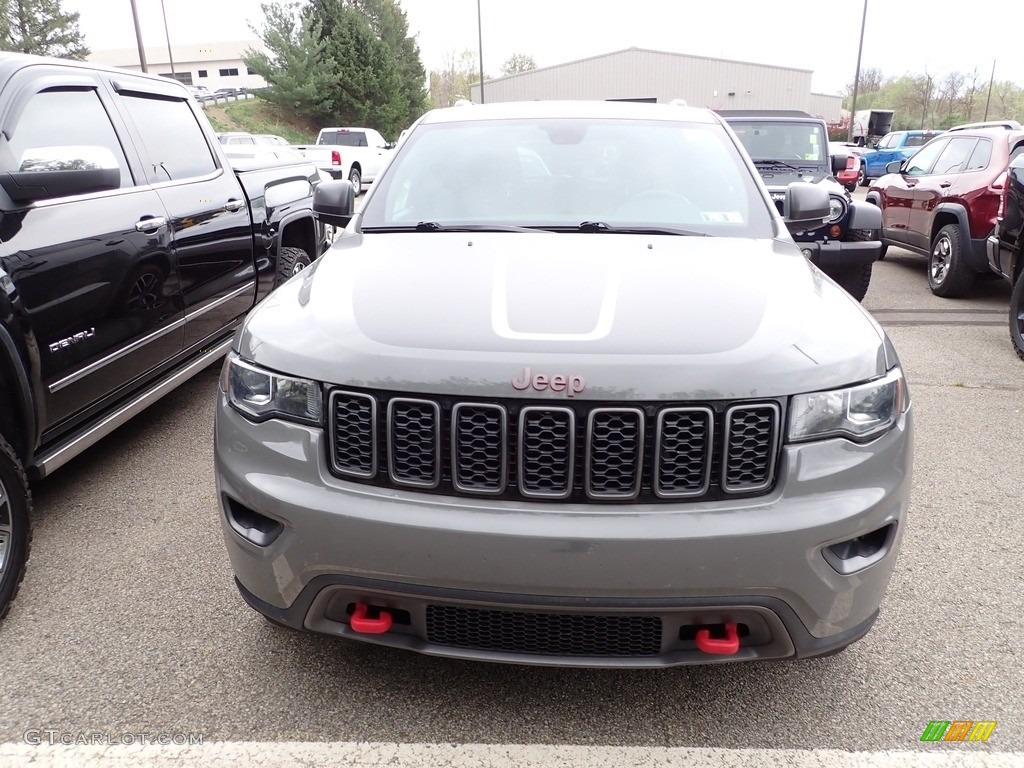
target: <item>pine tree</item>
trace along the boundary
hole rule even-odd
[[[347,0],[349,6],[366,17],[378,39],[387,47],[395,64],[399,79],[400,127],[405,127],[421,115],[426,105],[426,72],[423,66],[417,41],[409,33],[407,16],[396,0]]]
[[[80,13],[64,13],[59,0],[0,0],[0,50],[11,51],[70,59],[84,60],[90,52],[78,27]]]
[[[263,29],[253,29],[264,44],[266,51],[247,51],[242,58],[248,69],[263,78],[269,85],[261,95],[266,99],[289,112],[323,123],[331,122],[335,111],[332,90],[336,77],[337,64],[316,20],[301,14],[305,4],[293,2],[289,4],[268,3],[261,5],[265,18]]]

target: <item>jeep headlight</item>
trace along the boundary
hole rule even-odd
[[[844,201],[836,197],[830,197],[830,214],[826,221],[828,223],[833,223],[839,221],[844,215],[847,207]]]
[[[848,388],[798,395],[791,398],[788,437],[790,441],[802,441],[834,437],[844,437],[859,441],[867,440],[889,430],[909,406],[909,395],[901,369],[896,367],[880,379]]]
[[[245,415],[257,421],[273,418],[279,418],[311,424],[320,424],[322,420],[322,397],[320,385],[314,381],[277,374],[243,361],[232,353],[227,359],[222,374],[221,387],[227,394],[230,404]]]

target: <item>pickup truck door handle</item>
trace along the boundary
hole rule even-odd
[[[147,233],[154,232],[167,224],[167,220],[163,217],[145,217],[136,222],[135,229],[139,232],[143,232]]]
[[[235,212],[241,210],[244,205],[244,201],[235,199],[229,199],[224,206],[224,210],[230,212]]]
[[[951,186],[951,182],[947,181],[939,183],[939,187],[943,188],[947,188]]]

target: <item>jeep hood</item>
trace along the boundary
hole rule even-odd
[[[701,237],[534,233],[399,233],[344,236],[326,255],[265,299],[248,317],[234,347],[244,358],[273,370],[326,382],[399,391],[486,396],[516,396],[509,382],[529,368],[536,374],[585,376],[588,386],[580,399],[707,399],[775,396],[845,385],[878,376],[896,361],[886,359],[882,330],[856,302],[804,259],[790,241]],[[546,391],[543,397],[566,397]]]

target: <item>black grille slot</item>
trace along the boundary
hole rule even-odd
[[[425,400],[395,398],[388,403],[388,432],[389,470],[392,480],[398,484],[432,488],[437,486],[440,480],[440,435],[441,431],[439,407],[437,403]]]
[[[562,656],[597,657],[639,657],[660,655],[662,643],[662,622],[660,617],[643,616],[555,614],[516,612],[447,606],[429,605],[426,613],[428,642],[438,645],[510,653]]]
[[[519,488],[523,495],[536,497],[565,498],[572,493],[575,444],[575,423],[573,410],[561,408],[527,407],[521,410],[519,425]]]
[[[740,492],[761,490],[771,485],[773,478],[779,416],[779,408],[775,405],[766,404],[750,406],[737,406],[729,409],[726,416],[725,457],[723,489],[730,492]]]
[[[643,413],[636,409],[599,409],[592,410],[589,416],[587,452],[587,493],[594,498],[629,498],[637,496],[640,489],[644,440],[644,426]]]
[[[340,474],[362,478],[372,478],[377,472],[377,451],[375,435],[376,413],[376,401],[368,395],[334,390],[331,395],[331,410],[333,427],[332,460],[335,470]]]
[[[655,494],[664,497],[681,497],[705,494],[709,486],[713,440],[713,413],[707,408],[678,408],[662,410],[658,416],[658,429],[655,464]]]
[[[453,408],[452,423],[452,468],[455,487],[461,491],[496,494],[504,491],[507,479],[507,414],[503,406],[493,405],[459,403]]]

